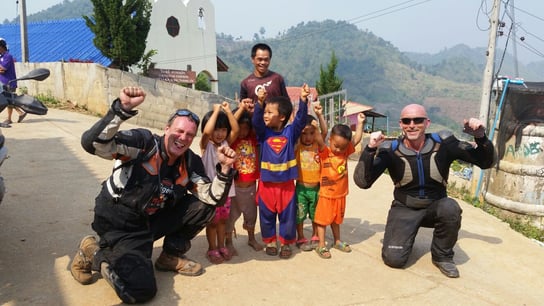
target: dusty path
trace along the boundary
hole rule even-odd
[[[392,187],[389,178],[383,176],[370,191],[351,186],[345,223],[342,227],[343,239],[352,245],[353,253],[345,254],[332,250],[332,260],[322,260],[314,252],[304,253],[296,250],[293,258],[285,260],[252,251],[246,244],[247,237],[238,223],[238,238],[235,242],[240,255],[228,263],[215,266],[208,263],[204,256],[207,245],[203,232],[196,239],[188,255],[205,265],[206,273],[196,279],[162,272],[157,273],[159,295],[149,304],[164,305],[382,305],[400,304],[409,305],[542,305],[544,298],[544,248],[510,229],[506,224],[465,203],[461,203],[463,210],[463,222],[455,258],[462,277],[458,279],[447,279],[432,265],[429,251],[431,231],[423,228],[416,240],[415,249],[405,270],[388,269],[381,261],[380,252],[386,214],[391,198]],[[80,147],[80,134],[97,119],[86,115],[50,109],[48,116],[28,116],[24,123],[16,124],[10,129],[3,129],[11,156],[0,169],[7,186],[7,194],[0,208],[0,305],[113,305],[121,302],[102,278],[90,286],[82,286],[72,279],[68,267],[80,238],[89,233],[94,199],[100,183],[111,171],[111,163],[86,154]],[[159,256],[160,240],[156,245],[154,257]],[[310,234],[309,222],[305,229]]]

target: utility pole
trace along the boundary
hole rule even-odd
[[[512,26],[511,24],[512,30],[512,34],[514,38],[512,41],[513,43],[512,48],[513,46],[514,67],[515,78],[519,77],[518,59],[517,52],[517,38],[516,33],[517,27],[515,19],[515,15],[514,0],[510,0],[510,8],[512,20]]]
[[[19,3],[20,21],[21,46],[21,60],[23,63],[27,63],[29,58],[28,53],[28,37],[27,33],[26,6],[26,0],[19,0],[18,3]]]
[[[481,102],[479,119],[489,128],[488,116],[489,118],[490,96],[493,82],[494,64],[496,44],[497,32],[499,24],[499,13],[501,0],[493,0],[492,16],[490,22],[490,26],[489,39],[487,53],[487,61],[483,77]],[[473,171],[471,189],[472,193],[474,194],[476,190],[476,185],[481,174],[481,170],[478,166],[473,166]],[[481,196],[475,194],[475,198]]]

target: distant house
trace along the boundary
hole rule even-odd
[[[385,115],[375,112],[372,106],[365,105],[355,102],[348,101],[344,105],[344,117],[347,117],[348,124],[354,131],[357,123],[357,117],[359,113],[363,112],[367,118],[366,119],[365,127],[364,128],[365,132],[371,132],[375,130],[375,122],[376,118],[388,118]]]
[[[301,87],[287,87],[286,86],[287,92],[292,103],[297,104],[300,98],[300,95]],[[310,94],[309,98],[312,102],[316,100],[318,96],[318,95],[317,91],[315,87],[310,87]]]
[[[368,132],[374,131],[376,118],[388,118],[385,115],[375,112],[373,106],[364,105],[356,102],[348,101],[343,104],[344,110],[344,117],[346,117],[347,123],[354,131],[357,123],[357,117],[359,113],[363,112],[367,118],[364,130]],[[293,104],[297,106],[300,96],[300,87],[286,87],[290,99]],[[316,88],[312,87],[310,89],[310,101],[317,101],[318,95]],[[314,110],[310,108],[308,113],[312,114]]]

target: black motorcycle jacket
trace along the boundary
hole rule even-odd
[[[370,148],[366,146],[354,171],[354,180],[357,186],[364,189],[370,188],[386,168],[395,186],[394,193],[394,199],[403,203],[412,202],[414,206],[425,206],[436,200],[446,197],[447,193],[446,187],[449,175],[449,169],[452,162],[457,159],[474,164],[483,169],[489,168],[493,165],[494,155],[493,145],[485,135],[481,138],[475,138],[476,146],[464,141],[459,141],[450,131],[442,131],[438,133],[427,134],[424,146],[419,153],[404,146],[402,136],[395,140],[382,143],[378,148]]]
[[[105,189],[115,202],[135,209],[139,212],[149,215],[168,205],[174,205],[189,192],[206,204],[215,205],[221,205],[226,199],[232,180],[232,173],[224,176],[219,170],[216,177],[211,180],[206,175],[201,158],[189,149],[172,166],[168,166],[168,158],[165,147],[164,136],[155,135],[145,129],[135,129],[119,131],[120,124],[138,113],[135,111],[127,112],[121,109],[120,101],[116,99],[107,114],[82,135],[81,144],[88,153],[115,161],[112,173],[102,184],[103,193]]]

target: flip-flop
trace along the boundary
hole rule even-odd
[[[331,257],[331,255],[329,251],[330,250],[325,247],[318,247],[314,250],[316,250],[316,252],[319,256],[320,257],[324,259],[330,259]]]
[[[224,247],[220,247],[222,248],[219,248],[219,252],[224,259],[225,260],[227,261],[231,259],[232,257],[232,255],[228,248]]]
[[[296,241],[296,246],[299,248],[301,248],[301,246],[309,242],[309,240],[305,238],[303,238]]]
[[[272,256],[276,256],[278,253],[277,247],[269,246],[268,245],[265,249],[266,254]]]
[[[17,122],[19,123],[23,121],[27,114],[26,111],[25,113],[19,116]]]
[[[339,242],[334,245],[334,248],[340,250],[340,251],[348,253],[352,251],[351,247],[345,242]]]
[[[283,245],[282,247],[281,245],[279,257],[283,259],[287,259],[291,257],[292,253],[292,251],[289,245]]]
[[[206,255],[209,261],[214,264],[220,264],[224,262],[224,258],[221,255],[219,251],[220,250],[214,249],[216,250],[209,250]]]

